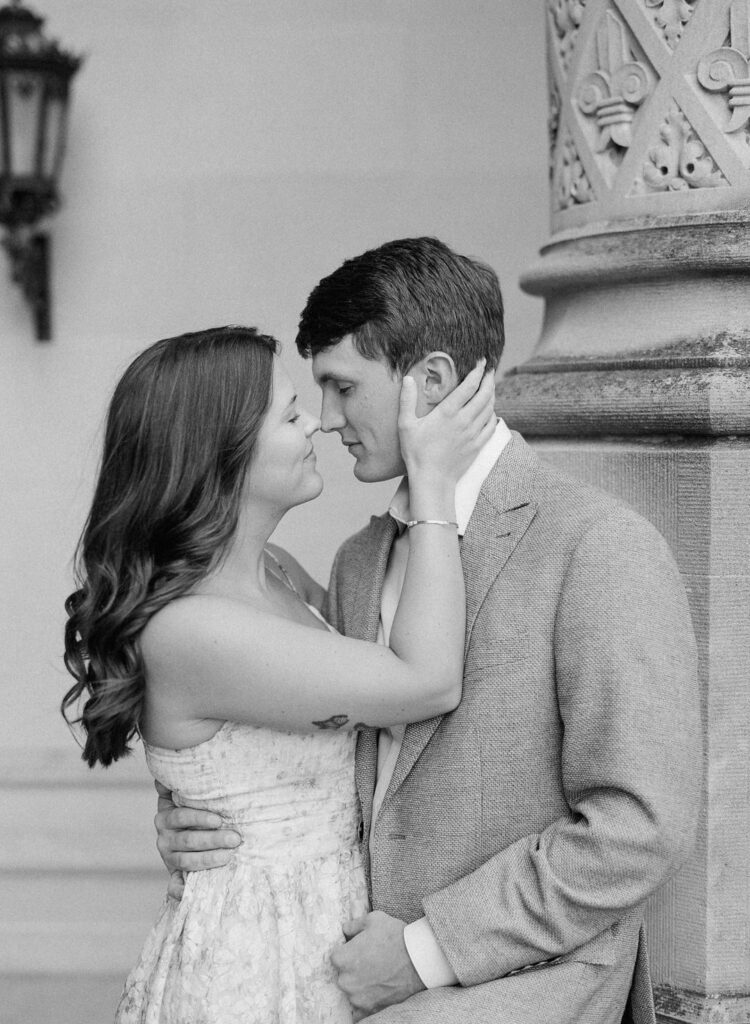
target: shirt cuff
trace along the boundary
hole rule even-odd
[[[454,985],[458,983],[458,979],[438,943],[432,928],[427,919],[423,917],[406,926],[403,935],[405,946],[413,965],[423,984],[429,989],[437,987]]]

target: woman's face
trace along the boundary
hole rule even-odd
[[[246,496],[249,501],[261,504],[273,514],[316,498],[323,489],[323,480],[316,468],[316,459],[311,436],[320,428],[320,421],[299,406],[295,389],[279,358],[274,357],[272,398],[267,414],[259,432],[246,481]]]

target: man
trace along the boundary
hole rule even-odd
[[[399,730],[363,730],[357,744],[357,773],[373,913],[345,927],[349,941],[333,957],[358,1019],[374,1013],[373,1021],[619,1024],[625,1013],[639,1024],[655,1020],[642,929],[643,901],[677,869],[690,850],[697,810],[699,751],[695,647],[684,589],[665,543],[652,526],[618,501],[547,468],[503,421],[460,483],[456,497],[467,593],[467,628],[463,701],[453,713]],[[337,431],[355,459],[354,474],[361,481],[386,480],[404,474],[395,425],[401,377],[408,371],[418,382],[422,415],[447,395],[481,355],[495,367],[503,346],[502,300],[495,273],[430,238],[394,241],[346,262],[315,288],[303,312],[297,342],[322,390],[322,430]],[[403,480],[390,510],[344,544],[334,561],[328,597],[329,620],[345,634],[386,643],[408,553],[408,481]],[[162,854],[172,867],[204,866],[206,860],[173,853],[187,844],[171,828],[188,823],[171,812],[160,817]]]

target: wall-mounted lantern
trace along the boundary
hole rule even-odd
[[[20,285],[34,312],[37,338],[42,341],[51,339],[49,287],[49,240],[47,235],[35,230],[35,224],[58,206],[57,182],[64,151],[70,81],[81,63],[81,58],[61,49],[57,41],[45,38],[42,32],[43,19],[15,1],[0,8],[0,223],[7,229],[2,244],[10,256],[13,280]]]

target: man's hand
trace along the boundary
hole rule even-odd
[[[232,850],[241,844],[242,840],[238,832],[222,828],[223,820],[219,815],[211,812],[185,807],[176,807],[172,801],[170,791],[156,781],[155,785],[158,793],[158,810],[154,822],[157,832],[157,849],[171,875],[167,893],[177,899],[181,898],[184,885],[182,872],[220,867],[229,862]]]
[[[347,923],[343,928],[347,943],[335,949],[332,955],[333,966],[339,971],[338,983],[349,999],[353,1009],[356,1022],[392,1004],[399,1003],[425,988],[410,959],[403,938],[405,923],[382,912],[375,911]]]

